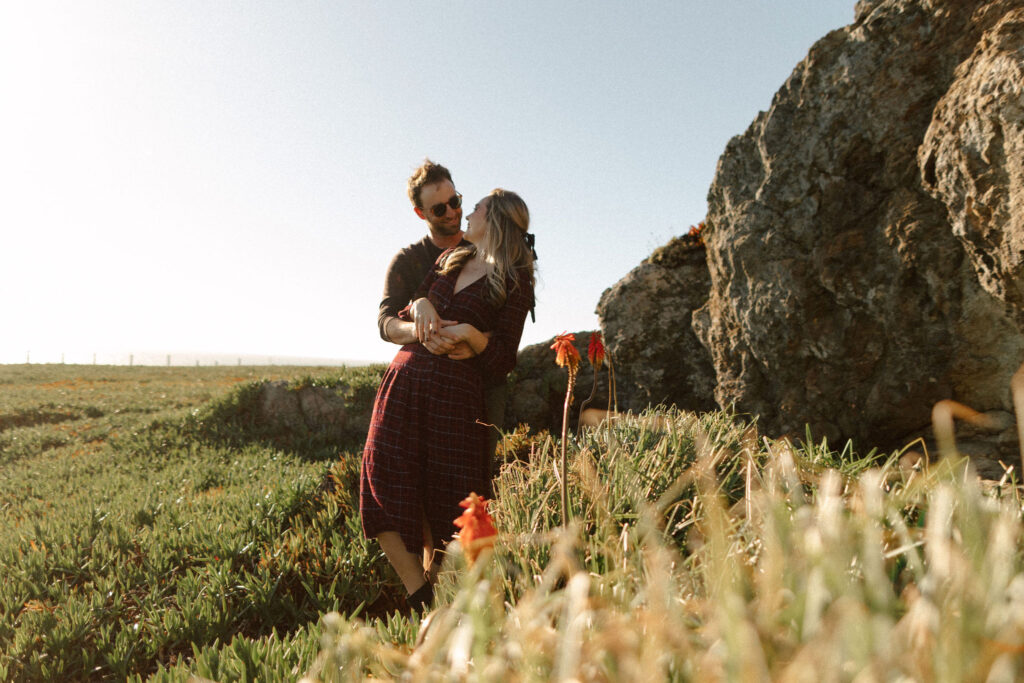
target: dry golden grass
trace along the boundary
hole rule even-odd
[[[468,569],[456,550],[442,575],[441,607],[425,621],[382,624],[329,616],[321,655],[306,680],[337,681],[371,678],[412,680],[579,681],[881,681],[885,680],[1010,681],[1024,677],[1024,569],[1020,549],[1022,500],[1012,480],[983,489],[965,460],[950,456],[924,470],[900,470],[899,455],[845,463],[822,447],[798,448],[787,442],[761,438],[749,427],[724,414],[697,416],[669,412],[641,418],[627,417],[585,433],[574,445],[569,484],[576,523],[558,531],[558,516],[537,510],[558,500],[553,443],[535,449],[533,462],[508,465],[500,477],[494,515],[502,535],[490,560]],[[670,481],[652,481],[664,470],[676,470]]]

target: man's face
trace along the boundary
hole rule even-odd
[[[452,182],[445,180],[440,183],[424,186],[421,191],[420,198],[421,208],[417,207],[415,210],[418,216],[426,220],[432,233],[443,236],[452,236],[460,232],[461,228],[462,208],[453,209],[450,205],[451,199],[457,195],[455,188]],[[438,217],[437,213],[444,208],[444,213]]]

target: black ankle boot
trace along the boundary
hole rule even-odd
[[[414,611],[421,612],[431,607],[434,596],[433,586],[429,583],[425,583],[423,586],[407,597],[407,603]]]

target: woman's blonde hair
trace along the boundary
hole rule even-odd
[[[479,251],[491,266],[487,276],[488,299],[496,306],[502,306],[507,298],[506,281],[511,280],[513,288],[519,287],[518,277],[513,277],[520,269],[528,270],[531,288],[534,284],[534,261],[533,252],[526,240],[530,220],[528,207],[517,193],[496,187],[490,194],[485,217],[487,225],[486,236],[483,244],[457,248],[443,261],[439,273],[446,274],[460,268]]]

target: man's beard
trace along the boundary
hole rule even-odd
[[[436,234],[444,236],[453,236],[457,234],[461,231],[461,220],[453,224],[442,223],[440,222],[430,224],[432,229]]]

